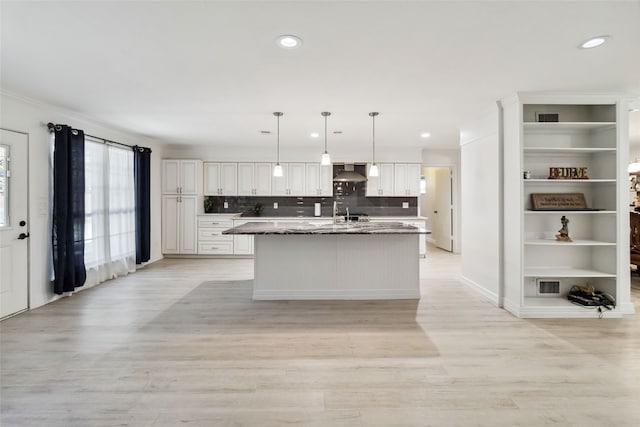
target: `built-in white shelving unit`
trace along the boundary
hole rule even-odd
[[[504,146],[504,273],[503,302],[505,308],[519,317],[596,317],[598,311],[571,304],[566,296],[573,284],[590,285],[615,297],[618,306],[606,316],[618,316],[634,312],[630,302],[627,188],[626,167],[628,155],[628,114],[624,98],[612,95],[574,95],[534,94],[516,94],[502,101]],[[532,193],[583,193],[589,210],[533,210],[531,198]],[[588,179],[549,179],[550,168],[586,168]],[[562,226],[560,219],[563,215],[569,220],[569,232],[572,242],[557,241],[555,237]],[[558,122],[538,122],[539,113],[557,113]],[[557,293],[543,291],[541,284],[551,281],[559,283]]]

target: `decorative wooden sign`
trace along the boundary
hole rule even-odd
[[[585,198],[584,193],[532,193],[531,198],[532,210],[588,210]]]
[[[587,175],[587,167],[549,167],[549,179],[589,179]]]

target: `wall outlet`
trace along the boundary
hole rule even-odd
[[[226,210],[228,207],[228,202],[226,201],[224,201],[223,205]]]
[[[409,203],[407,202],[402,202],[402,208],[404,209],[408,209],[409,207]]]
[[[273,204],[273,208],[276,209],[278,209],[278,202],[274,202]]]

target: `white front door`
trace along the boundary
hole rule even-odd
[[[448,251],[452,251],[452,218],[453,214],[452,205],[452,172],[450,168],[446,167],[438,167],[435,172],[435,188],[434,207],[432,225],[433,240],[437,246]]]
[[[28,240],[29,233],[28,216],[28,185],[27,181],[28,173],[27,169],[28,159],[28,139],[26,134],[4,130],[0,130],[0,302],[0,319],[28,308]]]

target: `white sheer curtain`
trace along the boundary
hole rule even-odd
[[[132,150],[123,149],[86,138],[85,145],[85,253],[84,259],[87,271],[87,280],[85,286],[91,286],[109,279],[135,271],[135,212],[133,154]]]

